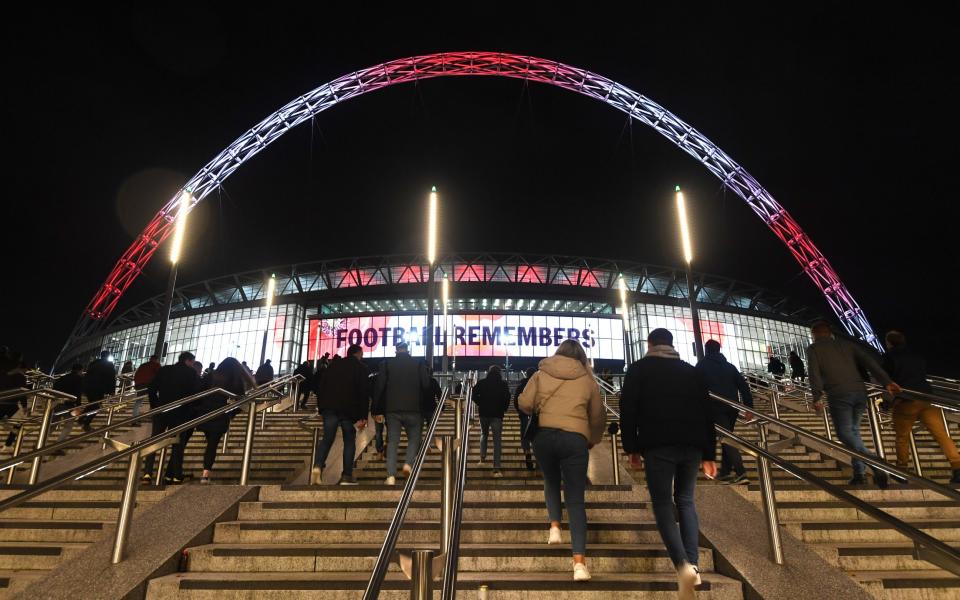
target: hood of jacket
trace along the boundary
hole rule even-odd
[[[644,357],[652,357],[674,359],[681,359],[679,354],[672,345],[667,345],[659,345],[651,346]]]
[[[566,356],[555,355],[539,361],[539,369],[551,376],[557,379],[566,380],[571,380],[588,375],[588,372],[585,366],[577,360]]]

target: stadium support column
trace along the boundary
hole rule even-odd
[[[443,335],[443,352],[441,368],[441,372],[448,372],[449,327],[448,313],[449,291],[449,278],[445,275],[442,281],[442,293],[443,315],[442,327]]]
[[[437,191],[434,185],[429,195],[428,220],[428,245],[427,257],[429,265],[427,284],[427,320],[426,327],[428,333],[426,343],[426,362],[432,373],[434,366],[434,339],[435,335],[434,328],[434,306],[435,294],[434,277],[437,243]]]
[[[191,190],[187,188],[181,193],[179,207],[177,213],[173,238],[170,253],[171,268],[159,325],[154,353],[160,360],[162,365],[165,357],[164,347],[166,339],[166,335],[176,282],[178,262],[180,257],[186,224],[187,215],[193,202]]]
[[[703,355],[703,345],[702,334],[696,302],[696,297],[691,265],[693,256],[685,200],[679,186],[676,186],[676,201],[686,267],[688,294],[695,345],[695,352],[697,359],[701,359]]]

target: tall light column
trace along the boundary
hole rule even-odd
[[[266,322],[263,335],[261,354],[260,365],[264,365],[266,358],[266,352],[269,329],[270,312],[272,307],[276,286],[276,278],[275,274],[272,274],[268,281],[267,292],[265,299],[266,315]]]
[[[630,337],[630,330],[629,311],[627,299],[627,288],[625,280],[622,274],[620,274],[618,283],[621,303],[621,307],[623,327],[623,334],[625,346],[624,351],[624,373],[632,362],[632,347]]]
[[[437,208],[438,200],[436,186],[433,186],[429,196],[427,255],[429,266],[427,286],[427,321],[426,325],[427,333],[426,361],[429,368],[433,372],[434,344],[434,300],[435,296],[434,275],[437,246]]]
[[[691,239],[684,196],[679,185],[675,187],[676,195],[676,202],[686,268],[688,295],[692,318],[692,322],[695,344],[695,353],[698,359],[703,358],[703,345],[702,334],[696,302],[692,271],[692,261],[693,257]]]
[[[443,326],[443,353],[441,369],[442,372],[447,372],[448,368],[449,342],[449,326],[448,313],[449,291],[449,278],[445,275],[442,281]]]
[[[187,217],[192,201],[191,189],[186,188],[181,193],[170,254],[171,265],[165,297],[164,306],[161,313],[161,318],[158,330],[154,354],[160,358],[161,365],[164,361],[165,355],[164,348],[171,309],[177,274],[177,267],[180,257],[185,230]]]

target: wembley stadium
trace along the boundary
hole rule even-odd
[[[455,368],[479,368],[496,361],[522,369],[553,353],[563,339],[578,339],[598,369],[619,370],[643,354],[646,335],[652,328],[665,327],[674,332],[676,346],[685,360],[696,362],[685,270],[632,262],[575,257],[480,253],[439,256],[434,282],[448,278],[447,316],[443,317],[442,294],[435,294],[434,340],[438,362],[446,353]],[[425,356],[429,264],[422,254],[330,260],[273,267],[222,276],[176,288],[162,361],[169,364],[182,351],[189,351],[206,363],[232,356],[254,366],[269,358],[280,374],[292,372],[300,362],[328,353],[342,355],[351,343],[363,345],[366,359],[393,356],[393,345],[407,340],[414,355]],[[786,357],[792,349],[803,355],[809,341],[807,325],[817,315],[764,288],[721,277],[694,273],[696,299],[704,338],[720,340],[728,359],[742,369],[764,369],[771,355]],[[76,341],[64,352],[61,366],[108,350],[117,362],[144,360],[154,352],[164,298],[161,294],[119,312],[101,333]],[[275,277],[274,296],[268,313],[266,297],[270,277]]]

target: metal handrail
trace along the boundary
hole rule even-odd
[[[462,412],[462,422],[456,424],[460,431],[460,443],[456,478],[454,492],[450,532],[442,532],[441,536],[449,534],[449,542],[445,562],[441,595],[442,600],[454,600],[458,573],[460,537],[463,511],[467,469],[469,460],[468,455],[470,439],[470,429],[469,425],[475,406],[472,400],[473,385],[469,385],[465,394],[465,408]]]
[[[0,400],[4,400],[10,397],[16,397],[16,394],[19,394],[23,392],[29,392],[34,391],[27,388],[16,388],[0,391]]]
[[[447,390],[443,390],[442,394],[424,437],[400,498],[364,593],[363,600],[375,600],[378,596],[400,533],[401,528],[414,493],[417,481],[429,447],[432,442],[441,415],[446,403]]]
[[[894,395],[897,396],[914,397],[917,399],[929,402],[939,407],[956,412],[960,412],[960,401],[930,393],[922,392],[905,388],[902,388],[902,393]],[[868,389],[879,391],[893,395],[885,387],[869,382],[865,382]],[[910,400],[915,398],[906,398]]]
[[[916,558],[928,561],[960,576],[960,552],[920,530],[817,476],[774,454],[751,443],[738,435],[719,426],[715,426],[718,433],[734,442],[746,452],[759,459],[763,458],[798,478],[812,484],[831,495],[861,511],[873,518],[893,528],[914,542]],[[715,399],[733,403],[717,396]]]
[[[263,386],[255,388],[238,400],[148,438],[132,443],[128,447],[91,461],[52,478],[40,482],[19,493],[4,499],[0,500],[0,511],[15,507],[36,496],[56,488],[70,481],[77,480],[102,469],[118,460],[134,454],[167,438],[177,436],[182,432],[192,429],[215,418],[238,409],[244,404],[253,402],[280,385],[286,383],[286,379],[277,379]],[[151,413],[164,412],[173,404],[179,407],[183,404],[172,403],[134,418],[139,419]],[[18,458],[42,454],[67,442],[50,446]],[[206,392],[223,394],[236,399],[236,395],[221,388],[214,388]],[[201,393],[187,398],[192,401],[209,394]],[[113,426],[117,426],[134,419],[128,419]],[[93,432],[73,439],[92,435]],[[7,460],[0,464],[5,465],[11,461]]]
[[[960,501],[960,491],[893,466],[871,455],[862,453],[844,446],[810,431],[775,417],[763,413],[739,403],[710,392],[710,398],[752,415],[761,421],[774,424],[790,431],[797,435],[811,439],[830,448],[846,454],[851,457],[856,458],[878,469],[913,482],[955,500]]]
[[[620,413],[611,407],[606,400],[606,395],[617,395],[618,393],[613,387],[604,381],[594,373],[593,377],[601,391],[601,397],[604,407],[608,414],[619,420],[620,418]]]
[[[222,393],[233,399],[236,395],[221,388],[212,388],[145,412],[135,417],[130,417],[111,424],[51,445],[46,446],[28,453],[0,461],[0,472],[30,459],[43,456],[71,446],[79,442],[98,437],[129,424],[157,414],[161,414],[215,393]]]
[[[50,388],[28,389],[19,388],[8,394],[0,395],[0,400],[5,401],[16,399],[21,397],[38,396],[42,396],[51,399],[76,400],[76,396]]]

